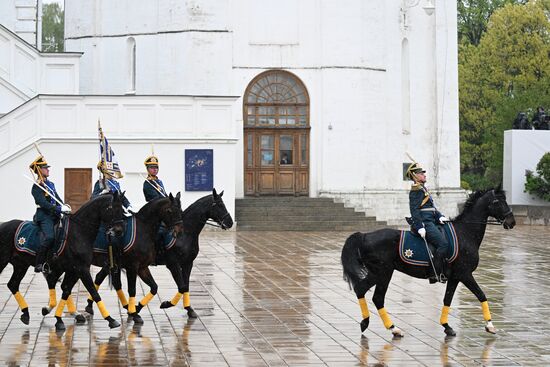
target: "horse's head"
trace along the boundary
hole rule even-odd
[[[168,197],[170,203],[161,210],[160,217],[167,227],[173,230],[174,236],[179,236],[183,232],[182,215],[181,203],[180,199],[182,194],[179,191],[175,197],[170,193]]]
[[[504,191],[501,190],[501,186],[500,185],[495,189],[489,191],[485,194],[489,196],[489,203],[488,207],[489,215],[503,222],[504,229],[512,229],[516,223],[515,218],[512,211],[508,205],[506,199]]]
[[[228,212],[222,199],[223,191],[218,195],[215,188],[213,189],[212,198],[213,199],[211,207],[209,211],[209,218],[213,220],[219,224],[222,229],[230,229],[233,225],[233,221],[230,214]]]
[[[124,192],[120,194],[116,192],[112,195],[111,200],[106,200],[104,205],[101,207],[100,212],[101,222],[106,223],[107,231],[112,233],[115,236],[121,236],[124,232],[125,217],[123,208],[123,204]]]

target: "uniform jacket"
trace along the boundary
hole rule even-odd
[[[143,191],[146,201],[148,202],[155,199],[165,197],[167,196],[164,186],[162,182],[158,177],[154,176],[148,176],[146,180],[144,181],[143,186]]]
[[[45,182],[40,183],[40,186],[46,189],[48,193],[45,192],[35,185],[32,186],[31,192],[37,206],[37,208],[34,220],[38,222],[46,218],[46,217],[50,217],[55,222],[60,216],[61,206],[52,198],[54,197],[61,202],[63,202],[56,191],[54,183],[48,180],[43,181]]]
[[[116,180],[112,179],[100,179],[95,183],[92,195],[92,199],[102,194],[105,189],[114,194],[116,192],[122,194],[120,187],[120,185]],[[129,200],[125,197],[123,197],[123,201],[122,203],[125,208],[129,208],[130,204]]]
[[[409,196],[409,200],[411,216],[413,221],[413,229],[417,231],[419,229],[424,227],[424,221],[421,209],[435,208],[433,200],[430,194],[423,184],[413,184],[410,191]],[[437,222],[442,215],[439,211],[435,210],[434,215],[428,216],[424,215],[425,219],[427,217],[435,218]]]

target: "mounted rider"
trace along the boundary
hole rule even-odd
[[[31,192],[37,207],[33,220],[40,228],[42,234],[39,248],[36,255],[35,272],[42,272],[46,270],[45,265],[47,253],[51,248],[54,242],[55,236],[54,227],[59,221],[62,213],[68,215],[71,211],[70,206],[63,203],[56,190],[54,183],[48,179],[50,166],[42,155],[40,155],[28,166],[36,176],[36,182],[33,184]]]
[[[432,198],[429,192],[425,186],[426,180],[425,170],[416,162],[409,165],[405,175],[415,183],[411,187],[409,195],[410,212],[412,217],[412,227],[420,236],[436,247],[436,249],[433,260],[436,273],[430,276],[430,283],[440,282],[445,283],[447,279],[444,273],[446,260],[445,259],[448,252],[448,244],[445,237],[435,225],[442,224],[450,220],[436,209]]]
[[[105,160],[101,159],[98,164],[97,167],[100,172],[100,177],[95,183],[91,198],[94,198],[102,194],[109,193],[113,194],[117,191],[121,196],[122,194],[121,188],[117,178],[121,178],[124,176],[119,172],[114,172],[112,168],[109,167]],[[126,211],[131,211],[132,207],[128,199],[123,195],[123,206]]]
[[[168,197],[162,181],[158,178],[159,164],[159,160],[155,155],[151,155],[145,159],[144,164],[147,170],[148,175],[143,184],[143,191],[145,198],[146,202],[159,198]]]
[[[121,195],[122,193],[120,185],[117,180],[118,179],[123,177],[122,173],[113,151],[108,141],[103,132],[99,120],[98,123],[98,129],[100,153],[101,158],[98,163],[97,167],[100,172],[100,177],[94,186],[92,197],[93,198],[105,193],[113,193],[117,192]],[[132,209],[129,200],[124,196],[123,196],[123,201],[122,201],[124,209],[129,213]]]

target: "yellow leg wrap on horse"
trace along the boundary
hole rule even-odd
[[[61,317],[67,301],[63,299],[62,298],[57,306],[57,308],[55,314],[56,317]]]
[[[485,321],[490,321],[491,319],[491,314],[489,308],[488,303],[489,302],[485,301],[481,303],[483,314],[483,318],[484,316]]]
[[[116,291],[120,302],[122,305],[123,306],[127,306],[128,304],[128,302],[126,298],[123,290],[121,289],[120,289]]]
[[[441,313],[440,322],[441,325],[447,324],[448,322],[448,316],[450,309],[450,307],[448,306],[443,306]]]
[[[67,304],[68,312],[72,314],[76,313],[77,309],[73,298],[70,294],[67,300]]]
[[[378,312],[383,322],[384,325],[388,330],[393,324],[385,308],[384,307],[380,309],[378,309]]]
[[[52,309],[57,305],[56,296],[56,290],[54,289],[49,289],[49,303],[48,307],[51,309]]]
[[[173,298],[170,302],[171,302],[171,304],[175,306],[179,301],[183,295],[183,294],[178,292]]]
[[[135,313],[136,311],[135,297],[129,297],[129,301],[128,312],[131,314]]]
[[[95,284],[94,285],[96,290],[99,290],[100,286],[101,285]],[[92,301],[93,299],[91,295],[89,295],[88,298],[88,300]]]
[[[365,298],[359,298],[358,301],[360,306],[363,319],[369,318],[370,314],[368,308]]]
[[[188,292],[184,292],[183,295],[183,304],[184,308],[190,306],[190,293]]]
[[[22,309],[28,308],[28,306],[24,298],[20,293],[18,290],[14,295],[14,297],[16,300],[21,310]]]
[[[153,299],[154,295],[150,292],[138,303],[140,303],[142,307],[144,307]]]
[[[99,301],[98,303],[97,301],[97,306],[100,311],[101,314],[103,318],[106,318],[110,316],[110,315],[105,306],[103,302],[104,301]]]

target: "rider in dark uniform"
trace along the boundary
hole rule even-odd
[[[143,191],[145,198],[147,202],[157,198],[167,197],[166,191],[162,182],[157,176],[159,169],[159,162],[156,156],[152,155],[147,158],[144,163],[146,167],[148,175],[146,179],[143,184]]]
[[[444,269],[446,261],[445,258],[448,251],[448,244],[446,239],[435,225],[450,221],[446,217],[437,210],[430,194],[425,186],[426,180],[425,170],[417,163],[413,163],[409,167],[406,174],[414,183],[411,188],[409,195],[410,210],[413,222],[412,227],[423,238],[436,247],[433,261],[436,273],[430,277],[430,283],[434,283],[438,281],[445,283],[447,278],[444,274]]]
[[[106,166],[105,162],[102,160],[98,163],[97,167],[100,172],[101,176],[95,183],[91,198],[94,198],[102,194],[107,193],[113,193],[117,192],[120,194],[122,194],[121,188],[119,183]],[[122,203],[127,212],[132,210],[131,204],[128,199],[124,195]]]
[[[48,180],[50,167],[42,155],[41,155],[30,164],[30,168],[37,177],[36,184],[33,184],[31,192],[37,207],[33,220],[40,228],[42,233],[40,245],[36,255],[35,272],[41,272],[45,270],[44,266],[48,250],[50,249],[53,244],[55,236],[54,229],[60,218],[62,213],[67,214],[71,212],[70,206],[62,203],[63,202],[56,191],[54,183]]]

